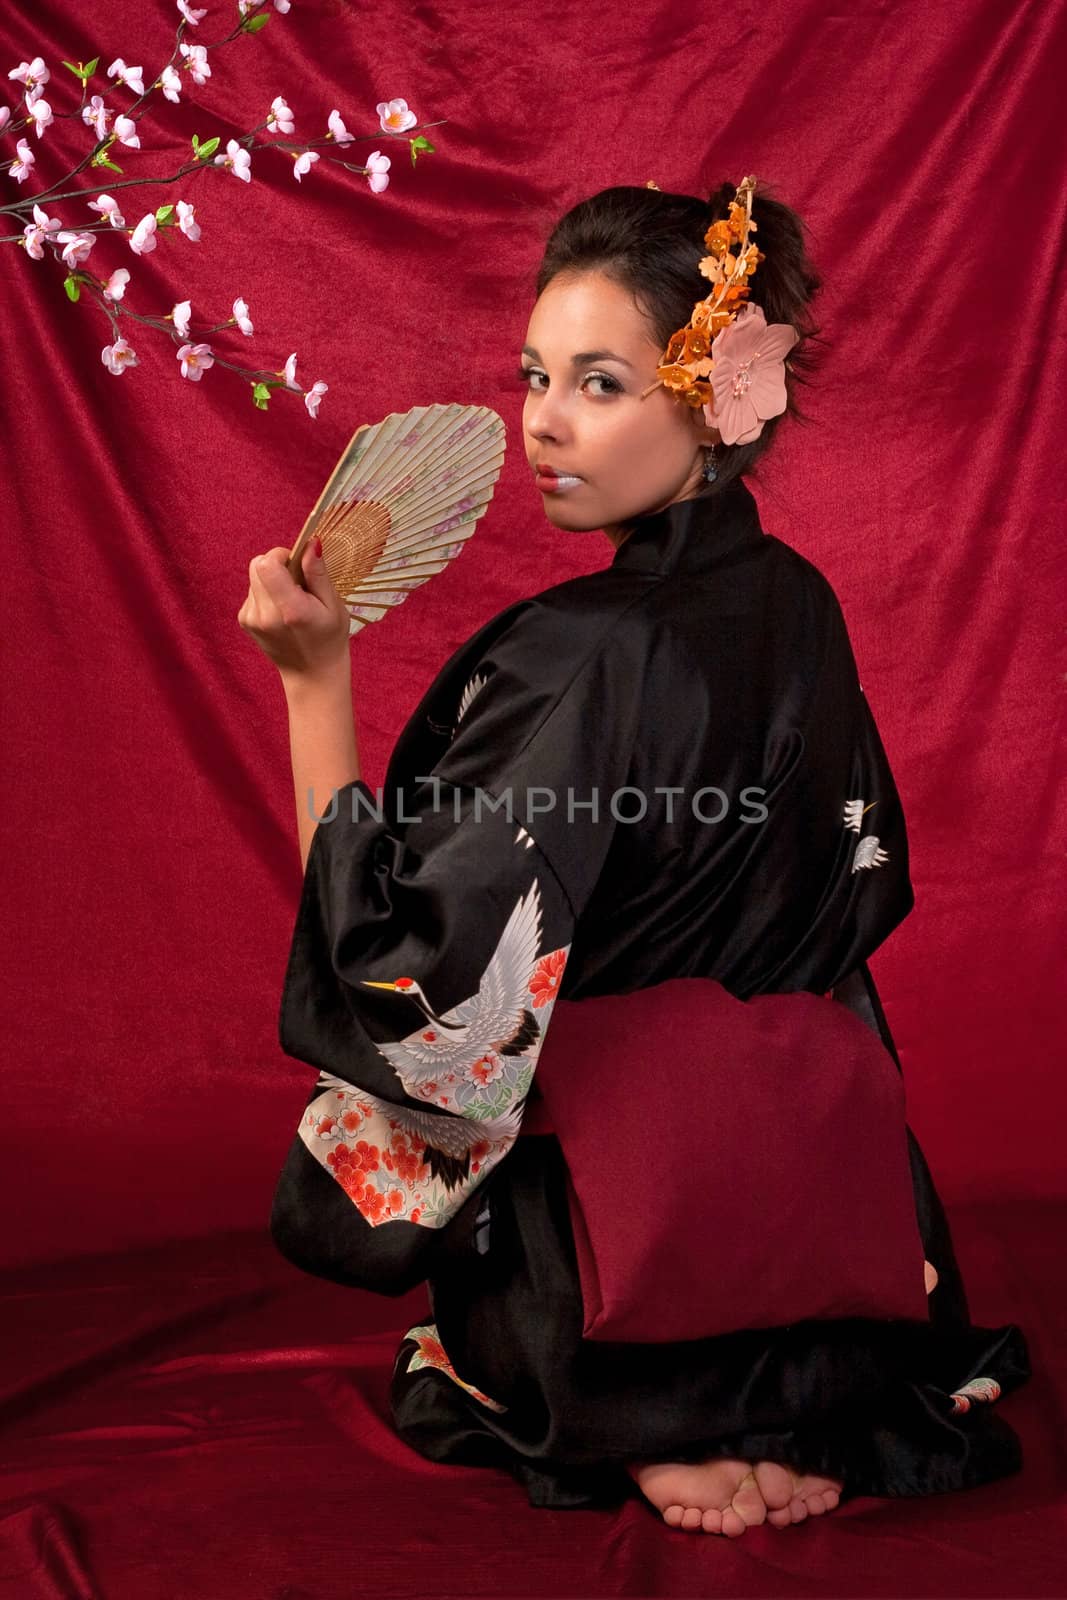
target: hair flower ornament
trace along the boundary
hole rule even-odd
[[[797,330],[790,324],[767,324],[761,307],[749,303],[739,312],[735,320],[718,334],[711,345],[712,357],[711,387],[714,399],[702,405],[708,426],[718,427],[723,444],[746,444],[758,438],[766,421],[786,410],[785,357],[798,339]]]
[[[751,216],[755,176],[746,176],[737,189],[726,219],[712,222],[703,238],[710,254],[701,259],[698,270],[714,285],[708,295],[696,303],[688,324],[672,334],[657,370],[657,379],[642,392],[642,399],[662,384],[686,405],[703,407],[707,424],[717,428],[725,445],[750,443],[758,438],[766,421],[786,410],[785,359],[800,335],[791,323],[767,324],[762,308],[748,302],[749,280],[765,256],[748,237],[757,227]],[[646,187],[659,187],[650,180]]]

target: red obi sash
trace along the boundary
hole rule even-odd
[[[808,991],[762,995],[742,1002],[710,978],[678,978],[629,993],[556,1003],[535,1073],[543,1099],[528,1101],[521,1132],[556,1134],[568,1168],[568,1198],[584,1307],[584,1338],[607,1341],[670,1342],[815,1318],[867,1317],[928,1319],[924,1264],[907,1149],[905,1090],[897,1066],[881,1039],[847,1006]]]

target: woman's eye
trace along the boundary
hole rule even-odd
[[[520,365],[517,369],[516,374],[518,381],[536,392],[544,392],[541,386],[528,382],[532,378],[546,377],[540,368],[526,367]],[[606,390],[600,390],[601,394],[621,391],[621,387],[616,380],[609,375],[598,373],[588,373],[583,382],[593,381],[608,386]]]

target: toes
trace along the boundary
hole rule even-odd
[[[701,1529],[703,1512],[697,1507],[685,1507],[680,1525],[683,1529],[688,1530]]]
[[[803,1521],[810,1515],[820,1515],[835,1508],[840,1498],[839,1488],[830,1480],[801,1472],[772,1462],[760,1462],[754,1469],[755,1480],[768,1508],[766,1520],[775,1527],[784,1527]]]
[[[799,1475],[793,1492],[805,1503],[808,1514],[821,1515],[835,1508],[840,1499],[840,1486],[830,1479],[811,1475]]]
[[[730,1506],[723,1510],[721,1514],[721,1520],[722,1532],[728,1537],[735,1538],[744,1533],[747,1525],[743,1517]]]
[[[675,1527],[681,1526],[684,1509],[680,1504],[672,1504],[664,1509],[662,1514],[666,1523],[670,1526]]]
[[[795,1493],[793,1476],[785,1466],[771,1461],[762,1461],[754,1467],[753,1474],[763,1500],[769,1511],[789,1508],[789,1504]],[[781,1522],[775,1525],[786,1525]]]
[[[723,1512],[716,1508],[708,1508],[703,1512],[702,1523],[703,1531],[709,1533],[720,1534],[724,1533],[723,1524]]]

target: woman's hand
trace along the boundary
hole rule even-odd
[[[287,570],[288,548],[276,547],[249,562],[249,592],[236,617],[240,625],[275,664],[285,679],[295,681],[330,676],[349,658],[349,613],[328,576],[323,558],[316,548],[318,540],[311,540],[302,554],[302,570],[308,590],[301,587]]]

